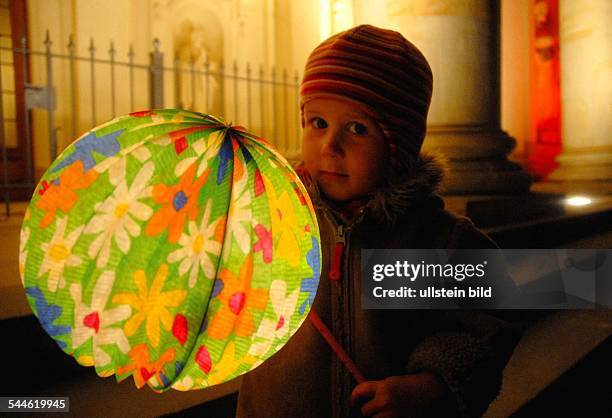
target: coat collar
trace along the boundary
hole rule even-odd
[[[446,170],[444,164],[440,158],[429,154],[421,153],[414,166],[408,173],[401,173],[387,180],[385,185],[371,195],[353,217],[348,216],[333,203],[325,199],[320,192],[318,186],[311,178],[307,171],[303,168],[303,164],[299,163],[296,170],[307,190],[315,207],[332,215],[338,224],[354,225],[360,222],[366,216],[371,216],[378,224],[393,225],[405,212],[427,204],[443,208],[443,201],[436,195]]]

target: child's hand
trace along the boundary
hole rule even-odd
[[[455,405],[450,402],[450,391],[441,378],[431,372],[422,372],[420,373],[389,377],[383,380],[364,382],[355,387],[351,395],[351,405],[362,404],[361,413],[366,416],[373,416],[377,418],[422,417],[435,417],[440,416],[451,417],[457,415]]]

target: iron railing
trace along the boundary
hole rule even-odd
[[[23,144],[25,150],[26,182],[9,182],[7,147],[6,143],[4,110],[0,99],[0,147],[3,169],[2,173],[6,214],[10,214],[9,190],[14,188],[35,187],[31,146],[37,146],[37,138],[32,134],[30,113],[31,109],[43,109],[47,114],[47,128],[50,162],[58,155],[58,129],[63,134],[65,144],[69,144],[82,133],[117,115],[118,103],[124,109],[129,102],[129,110],[120,114],[139,110],[135,102],[144,102],[135,89],[139,82],[147,81],[145,89],[148,94],[147,102],[150,108],[180,107],[205,113],[212,113],[234,123],[243,125],[253,132],[264,137],[288,158],[295,158],[299,153],[300,126],[298,100],[299,74],[274,68],[254,67],[249,63],[241,67],[235,59],[228,70],[225,62],[197,62],[192,58],[185,62],[176,59],[170,67],[166,65],[159,40],[155,39],[146,63],[136,63],[134,47],[130,44],[124,61],[119,59],[114,43],[110,42],[107,58],[99,57],[93,38],[89,42],[88,56],[78,56],[72,35],[68,40],[65,53],[54,52],[48,30],[42,51],[29,49],[24,36],[19,47],[0,46],[0,50],[9,51],[23,63],[24,94],[24,125],[25,138],[17,138],[17,144]],[[62,117],[71,119],[67,128],[58,124],[58,96],[56,92],[57,82],[54,69],[63,64],[67,71],[70,103],[62,103]],[[46,83],[40,85],[29,84],[27,71],[33,59],[41,60],[37,70],[44,71]],[[110,91],[110,103],[101,110],[97,94]],[[117,80],[127,81],[127,91],[118,90]],[[172,99],[165,94],[170,88],[174,91]],[[80,96],[88,90],[88,100]],[[89,82],[82,80],[85,74],[89,75]],[[0,72],[0,93],[2,90],[2,76]],[[103,69],[107,77],[100,77]]]

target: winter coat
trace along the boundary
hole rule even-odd
[[[469,417],[481,416],[500,391],[502,371],[519,339],[519,327],[493,315],[494,311],[434,310],[363,310],[360,301],[360,250],[368,248],[496,248],[495,244],[474,226],[468,218],[456,216],[445,210],[443,200],[435,194],[442,177],[442,168],[435,158],[421,155],[414,172],[401,186],[375,194],[371,202],[350,221],[322,199],[315,184],[304,177],[304,182],[316,208],[320,231],[323,263],[321,277],[313,307],[368,380],[380,380],[390,376],[426,371],[434,372],[444,380],[450,389],[462,416]],[[244,376],[238,396],[237,418],[307,417],[360,417],[359,408],[350,408],[349,399],[356,382],[309,320],[305,322],[283,348],[266,362]],[[335,271],[332,253],[338,242],[344,242],[338,281],[329,279],[330,269]]]

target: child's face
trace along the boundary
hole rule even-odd
[[[304,106],[304,117],[305,125],[302,138],[302,152],[305,167],[327,197],[335,201],[348,201],[363,197],[376,189],[388,169],[388,149],[383,132],[375,120],[357,107],[342,101],[325,98],[318,98],[307,102]]]

